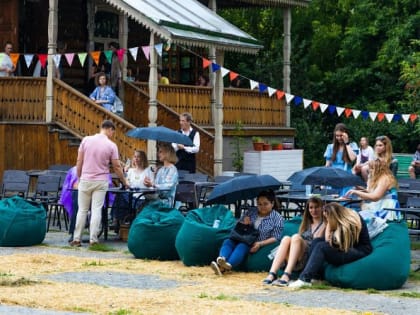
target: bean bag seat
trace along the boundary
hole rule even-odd
[[[180,258],[186,266],[199,266],[208,265],[217,257],[223,241],[228,237],[236,222],[232,212],[224,206],[220,205],[195,209],[189,211],[181,228],[176,238],[175,246]],[[215,219],[220,221],[219,227],[213,227]]]
[[[153,201],[140,212],[132,223],[128,235],[128,249],[136,258],[164,260],[179,260],[178,254],[175,248],[175,239],[178,232],[184,221],[184,217],[177,209],[168,207],[167,204],[160,201]]]
[[[27,200],[17,196],[16,196],[0,200],[0,246],[8,247],[21,246],[30,246],[40,244],[43,242],[46,234],[46,212],[43,206],[39,203]]]
[[[388,290],[400,288],[406,281],[408,277],[410,268],[410,243],[407,225],[405,222],[389,222],[386,229],[372,240],[373,252],[369,255],[361,259],[351,263],[340,266],[335,266],[328,264],[325,271],[325,279],[333,285],[346,288],[361,289],[366,289],[371,288],[379,290]]]
[[[263,247],[254,254],[249,254],[246,261],[245,266],[238,267],[247,271],[253,271],[257,272],[262,271],[269,271],[272,263],[272,260],[268,257],[270,253],[273,249],[279,245],[279,241],[274,243]],[[290,236],[298,232],[299,227],[301,222],[301,218],[302,217],[298,216],[286,221],[285,220],[282,236],[288,235]]]

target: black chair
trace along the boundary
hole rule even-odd
[[[18,195],[24,198],[28,197],[30,178],[25,171],[21,170],[5,170],[3,176],[1,190],[1,198],[9,197],[11,196]]]
[[[196,195],[195,188],[195,182],[193,181],[181,180],[178,184],[176,189],[175,198],[175,203],[179,201],[182,205],[178,208],[182,212],[186,212],[197,207]]]
[[[53,220],[52,225],[58,224],[57,225],[61,231],[61,219],[63,218],[65,229],[68,230],[69,220],[70,222],[67,212],[62,204],[59,202],[65,179],[67,175],[67,171],[57,170],[46,170],[45,175],[57,176],[60,178],[59,185],[59,190],[58,195],[57,202],[50,202],[49,207],[50,212],[49,216],[48,227],[51,219],[51,216]]]
[[[417,239],[418,238],[420,237],[420,215],[417,213],[415,213],[407,211],[405,219],[406,219],[409,230],[409,234],[412,235],[417,235]],[[420,208],[420,197],[408,197],[407,200],[406,207],[409,208]]]
[[[189,174],[185,174],[182,180],[186,181],[199,182],[207,182],[209,178],[210,177],[206,174],[200,173],[187,173]]]
[[[55,170],[67,172],[72,166],[71,165],[61,164],[53,164],[55,165],[50,165],[48,168],[48,170]]]

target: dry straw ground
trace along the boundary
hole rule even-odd
[[[251,301],[248,296],[255,293],[263,294],[272,290],[289,290],[264,286],[260,282],[266,274],[260,273],[235,273],[222,277],[215,276],[208,267],[185,267],[180,261],[170,262],[151,261],[135,259],[129,254],[120,252],[122,258],[101,258],[79,257],[77,249],[68,248],[65,255],[38,253],[21,253],[1,256],[0,273],[0,304],[24,306],[34,308],[73,312],[83,312],[97,314],[361,314],[360,312],[323,308],[307,308],[278,303]],[[154,275],[163,282],[167,280],[177,281],[178,286],[158,289],[136,289],[72,282],[52,281],[53,276],[68,272],[85,273],[103,273],[104,278],[113,272],[126,273],[132,275]]]

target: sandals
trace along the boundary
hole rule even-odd
[[[270,275],[266,277],[263,281],[262,280],[263,284],[267,284],[268,285],[273,283],[277,278],[277,274],[273,272],[270,271],[269,274]],[[270,276],[272,276],[272,279],[269,277]]]
[[[284,287],[289,285],[289,282],[291,278],[291,274],[287,272],[284,272],[283,275],[287,276],[289,280],[278,279],[272,282],[272,285],[277,286]]]

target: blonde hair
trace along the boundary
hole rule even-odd
[[[359,241],[359,237],[362,227],[361,219],[358,213],[351,209],[345,207],[337,203],[333,202],[325,205],[323,209],[325,217],[327,221],[330,228],[331,236],[329,242],[332,247],[338,247],[339,250],[346,252],[352,247]]]
[[[319,197],[312,197],[310,198],[309,198],[305,206],[305,209],[303,215],[302,221],[299,228],[299,234],[301,234],[307,230],[313,222],[313,218],[311,214],[310,215],[309,207],[311,203],[315,204],[316,207],[322,208],[323,202]]]
[[[398,187],[398,183],[397,180],[390,169],[389,165],[384,161],[379,159],[375,159],[377,160],[371,160],[368,165],[370,170],[369,174],[368,189],[370,190],[374,190],[378,185],[379,181],[387,180],[387,181],[391,183],[393,187]]]
[[[176,153],[174,149],[170,143],[165,142],[161,142],[158,144],[158,148],[166,153],[167,153],[167,161],[173,164],[175,164],[178,160]]]

